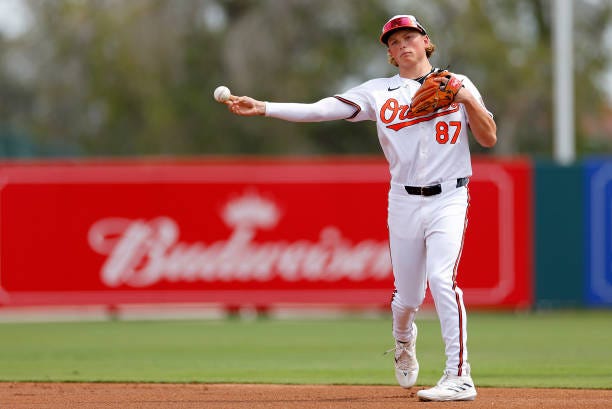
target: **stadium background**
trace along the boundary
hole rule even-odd
[[[105,291],[91,282],[103,275],[101,253],[87,243],[86,231],[101,218],[150,219],[174,216],[188,242],[203,246],[227,238],[229,232],[219,225],[219,209],[206,206],[249,193],[264,196],[269,185],[288,183],[283,176],[302,163],[290,182],[316,185],[322,159],[331,175],[340,166],[338,177],[323,181],[331,192],[315,189],[308,200],[320,210],[313,212],[298,199],[302,193],[272,186],[272,201],[318,228],[308,232],[299,223],[256,233],[254,241],[311,240],[347,208],[362,208],[339,229],[354,229],[357,224],[362,232],[347,232],[346,240],[384,239],[383,207],[370,198],[383,195],[386,176],[379,167],[376,179],[363,170],[382,157],[371,123],[294,124],[262,119],[234,118],[210,97],[217,84],[228,84],[237,94],[249,94],[267,100],[313,101],[370,78],[393,73],[382,48],[376,41],[379,23],[398,8],[419,15],[439,48],[432,61],[469,75],[481,90],[498,124],[499,145],[488,152],[473,144],[475,160],[487,169],[474,177],[470,235],[464,262],[464,280],[481,292],[507,282],[520,283],[521,297],[474,302],[475,306],[527,308],[609,306],[612,301],[610,261],[610,195],[607,152],[611,151],[611,97],[601,85],[609,78],[612,37],[609,21],[612,7],[605,1],[584,1],[574,5],[575,142],[576,159],[570,164],[554,161],[553,36],[555,2],[521,0],[511,5],[496,1],[438,2],[426,6],[413,2],[342,1],[317,3],[298,1],[147,1],[13,1],[4,2],[4,16],[2,43],[0,155],[4,157],[2,168],[2,285],[4,305],[48,302],[41,292],[69,303],[62,292]],[[176,202],[201,204],[170,207],[164,193],[175,188]],[[142,195],[122,202],[121,183],[126,190],[141,189]],[[466,273],[479,263],[472,253],[491,258],[478,272]],[[189,285],[168,285],[154,290],[189,290]],[[47,244],[50,236],[70,245],[56,248]],[[230,173],[235,176],[215,180],[206,172]],[[337,194],[346,182],[353,184],[351,195]],[[183,190],[191,171],[196,188]],[[73,277],[92,276],[79,287]],[[232,279],[218,277],[210,289]],[[64,263],[63,275],[50,268]],[[239,295],[225,303],[235,308]],[[92,303],[102,299],[76,296]],[[247,174],[259,168],[265,176]],[[508,164],[521,162],[520,171]],[[224,301],[221,296],[201,300]],[[330,215],[318,217],[325,207]],[[264,24],[271,19],[284,24]],[[116,282],[112,294],[122,288]]]

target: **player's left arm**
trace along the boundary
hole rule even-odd
[[[463,104],[467,114],[469,126],[474,137],[481,146],[491,148],[497,143],[496,128],[496,124],[490,113],[485,108],[476,96],[466,88],[462,88],[456,95],[454,101]]]

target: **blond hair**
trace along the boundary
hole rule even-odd
[[[426,57],[429,58],[434,52],[436,48],[435,44],[430,41],[428,46],[425,49],[426,53]],[[396,67],[400,66],[399,65],[392,56],[388,53],[388,62]]]

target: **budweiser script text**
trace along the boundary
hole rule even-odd
[[[222,216],[226,224],[233,229],[227,239],[209,243],[197,242],[191,243],[181,242],[179,224],[168,216],[149,220],[135,220],[120,218],[108,218],[99,220],[91,226],[88,237],[91,248],[98,253],[107,256],[101,270],[102,283],[110,287],[125,285],[133,287],[147,287],[159,282],[268,281],[278,279],[291,282],[300,281],[323,281],[387,279],[392,275],[387,241],[364,240],[353,243],[335,226],[322,227],[317,240],[280,241],[256,242],[257,229],[274,227],[280,218],[280,213],[272,202],[253,195],[248,195],[227,204]]]

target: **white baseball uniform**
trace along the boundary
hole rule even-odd
[[[371,120],[376,122],[379,141],[390,166],[391,184],[388,199],[388,224],[395,289],[391,305],[393,314],[393,336],[400,341],[409,341],[413,336],[412,331],[415,315],[423,301],[428,282],[440,321],[447,359],[446,372],[461,376],[470,374],[466,344],[467,338],[466,315],[461,291],[456,282],[457,269],[462,250],[467,218],[468,199],[467,178],[472,175],[468,136],[468,119],[463,105],[455,103],[424,117],[412,117],[408,110],[411,99],[422,83],[396,75],[390,78],[379,78],[368,81],[341,94],[310,104],[266,103],[266,115],[291,121],[310,122],[340,119],[351,121]],[[469,91],[482,103],[482,99],[477,89],[467,77],[455,74]]]

